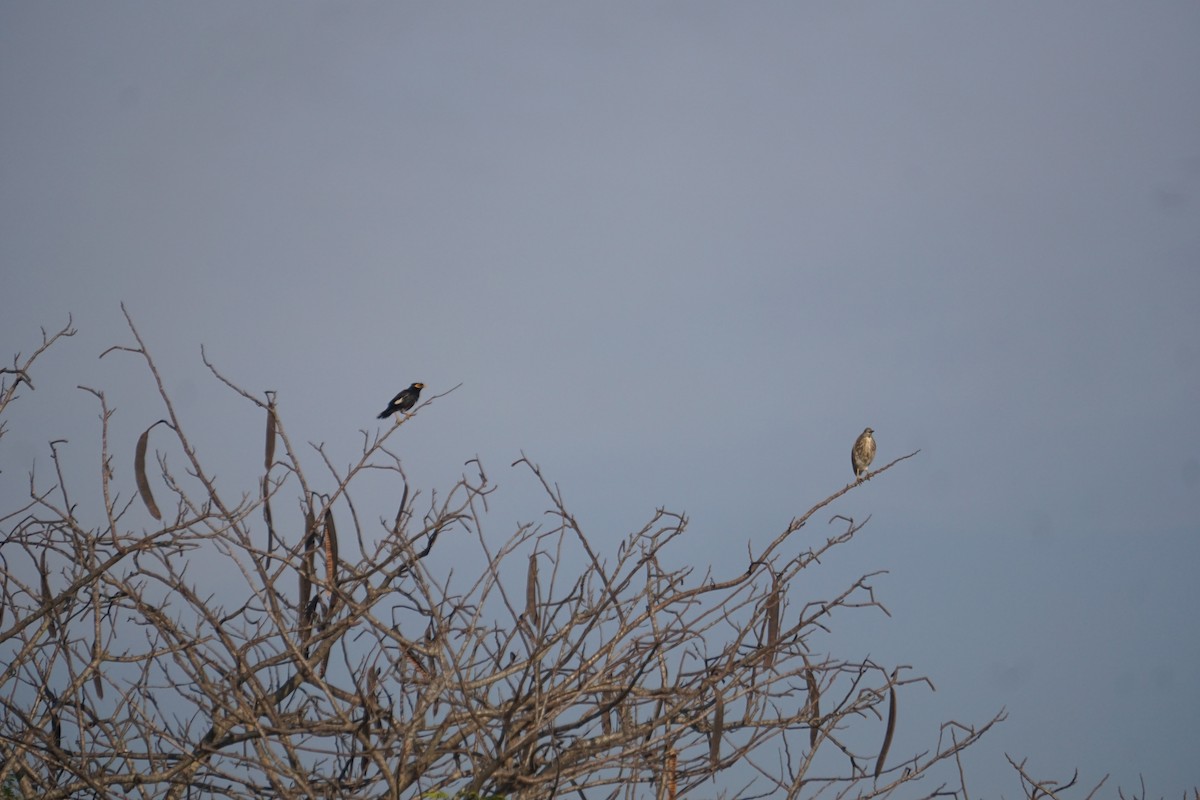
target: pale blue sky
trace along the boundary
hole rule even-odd
[[[825,566],[831,582],[885,567],[876,587],[894,618],[853,620],[828,646],[912,665],[939,689],[912,699],[895,748],[931,743],[939,720],[981,721],[1005,705],[1011,716],[966,763],[973,797],[1019,796],[1005,751],[1047,777],[1101,778],[1170,798],[1199,783],[1199,634],[1200,436],[1192,423],[1200,392],[1200,13],[1197,3],[519,3],[29,3],[0,3],[0,357],[8,358],[73,313],[81,333],[50,359],[0,451],[2,496],[25,491],[24,469],[55,435],[70,438],[84,468],[94,465],[95,402],[74,385],[105,386],[122,409],[113,423],[131,445],[151,411],[144,375],[95,355],[126,337],[118,304],[125,301],[158,357],[194,431],[212,436],[212,458],[239,464],[240,437],[259,445],[261,420],[204,375],[198,345],[247,389],[276,389],[290,430],[348,459],[389,396],[416,379],[435,392],[464,383],[405,431],[406,468],[423,487],[446,486],[477,453],[502,483],[493,531],[538,516],[544,504],[510,464],[523,448],[560,486],[593,538],[613,545],[661,506],[689,513],[696,563],[730,563],[850,479],[849,446],[865,425],[875,428],[881,461],[921,447],[921,455],[841,501],[839,513],[875,516],[849,551]]]

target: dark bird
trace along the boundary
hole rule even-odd
[[[419,398],[420,391],[424,388],[424,384],[419,382],[414,382],[410,386],[393,397],[386,408],[378,415],[378,419],[384,419],[396,412],[406,412],[416,404]]]
[[[861,480],[866,473],[876,453],[876,444],[873,438],[873,430],[868,426],[857,439],[852,447],[852,466],[857,479]]]

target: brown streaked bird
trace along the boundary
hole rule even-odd
[[[852,449],[852,466],[857,479],[862,480],[876,453],[876,444],[873,438],[873,430],[868,426],[856,440]]]
[[[419,398],[420,391],[424,388],[424,384],[419,382],[414,382],[410,386],[399,393],[390,401],[387,407],[378,415],[377,419],[384,419],[397,412],[406,412],[416,404]]]

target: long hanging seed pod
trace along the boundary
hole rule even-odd
[[[277,430],[277,422],[275,408],[275,392],[267,392],[268,405],[267,409],[266,432],[264,457],[265,469],[261,487],[262,495],[264,520],[267,526],[268,537],[267,558],[267,569],[270,569],[270,555],[275,550],[276,536],[273,524],[273,517],[270,505],[270,481],[269,476],[274,460]]]
[[[93,688],[99,699],[103,699],[104,695],[103,683],[101,678],[100,669],[101,660],[103,653],[101,643],[103,614],[100,585],[94,582],[91,587],[92,598],[91,602],[93,617],[93,636],[91,660],[89,667],[92,673]]]
[[[719,689],[714,689],[714,711],[712,725],[709,738],[710,751],[709,756],[711,769],[715,771],[720,763],[720,748],[724,727],[724,704],[723,697]]]
[[[764,661],[765,668],[769,669],[773,666],[780,635],[780,619],[781,589],[778,575],[773,575],[773,585],[765,607],[767,622],[767,651]]]
[[[149,513],[157,520],[161,520],[161,513],[152,495],[146,472],[146,459],[148,444],[148,437],[153,427],[159,423],[156,422],[145,430],[138,439],[135,455],[135,476],[140,496]]]
[[[898,668],[892,672],[889,688],[889,706],[887,723],[885,735],[874,772],[874,777],[878,778],[884,767],[885,760],[891,745],[894,733],[897,716],[897,697],[895,687],[895,683],[898,673]]]
[[[306,510],[305,523],[305,533],[300,556],[299,587],[300,641],[306,644],[311,630],[311,617],[309,611],[312,592],[312,578],[314,569],[316,526],[314,515],[311,506]]]
[[[332,510],[327,508],[324,517],[324,533],[326,580],[329,588],[330,606],[330,614],[332,612],[336,598],[338,551],[338,538]]]
[[[603,712],[600,719],[603,734],[610,735],[613,731],[612,720],[611,718],[612,710],[610,709]],[[611,699],[616,693],[605,692],[600,695],[600,703],[601,707],[607,706],[611,703]]]
[[[323,544],[325,579],[329,594],[326,620],[331,619],[336,603],[337,569],[337,534],[331,508],[326,507],[323,517],[323,523],[321,531],[316,531],[314,521],[314,532],[309,541],[309,555],[310,573],[315,578],[317,549]],[[331,648],[326,650],[319,667],[319,674],[324,676],[333,652]],[[320,597],[314,597],[311,602],[311,609],[308,615],[310,620],[315,619]]]
[[[56,610],[52,609],[52,595],[49,584],[45,550],[42,550],[39,561],[40,583],[41,599],[43,607],[47,609],[48,630],[51,636],[57,636]]]
[[[262,479],[261,487],[263,503],[263,512],[264,520],[267,526],[268,535],[267,562],[267,570],[270,566],[269,559],[275,548],[276,540],[276,536],[273,524],[273,516],[270,505],[270,482],[269,475],[265,475]]]
[[[43,691],[48,705],[48,709],[51,721],[51,726],[55,749],[61,749],[62,741],[62,731],[58,699],[54,691],[50,689],[47,685],[43,685]]]
[[[820,717],[820,696],[819,687],[812,669],[805,658],[805,666],[804,674],[808,692],[808,700],[810,735],[810,747],[815,748],[819,734]]]
[[[537,553],[530,554],[527,574],[526,603],[525,616],[532,630],[536,630],[539,625],[537,600],[538,588],[538,568]]]
[[[93,644],[93,686],[99,698],[103,700],[104,694],[104,690],[99,667],[101,654],[100,640],[97,638]]]
[[[667,751],[664,758],[664,768],[667,790],[667,800],[675,800],[677,793],[677,767],[678,755],[676,750],[671,746]]]
[[[264,465],[265,470],[269,472],[274,462],[274,458],[276,443],[276,437],[277,433],[276,428],[275,393],[268,391],[266,394],[268,400]]]
[[[307,624],[307,611],[310,595],[311,597],[311,581],[307,574],[306,563],[307,559],[305,558],[301,565],[299,572],[299,602],[298,606],[301,617],[301,641],[307,638],[306,632]]]

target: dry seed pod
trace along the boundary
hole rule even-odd
[[[141,434],[137,443],[135,457],[135,476],[140,496],[149,513],[157,520],[161,520],[161,514],[153,497],[147,477],[145,464],[148,445],[148,437],[154,425],[152,425]]]
[[[268,400],[266,430],[264,468],[269,472],[273,464],[276,444],[276,430],[275,399],[273,393],[268,393]]]
[[[269,494],[270,479],[268,475],[264,475],[262,482],[263,514],[268,533],[268,569],[269,565],[270,554],[274,552],[276,538],[273,523],[273,516],[270,505]]]
[[[327,509],[324,518],[324,533],[326,578],[329,588],[331,609],[334,601],[335,589],[337,582],[338,543],[337,533],[332,511]]]
[[[810,747],[815,747],[819,733],[820,717],[820,694],[818,685],[811,667],[806,667],[804,673],[809,697],[808,702],[810,714]]]
[[[600,720],[603,734],[610,735],[613,731],[612,721],[611,717],[612,709],[608,707],[601,715]],[[601,694],[600,703],[601,709],[609,705],[612,693],[605,693]]]
[[[93,668],[93,686],[99,698],[103,699],[104,695],[103,684],[99,669],[101,650],[98,638],[93,645],[93,661],[95,665]]]
[[[889,687],[889,709],[885,735],[874,772],[874,777],[878,778],[884,767],[884,763],[892,742],[897,716],[897,699],[894,682],[898,672],[894,670],[891,677],[893,682]]]
[[[781,593],[778,577],[775,575],[771,592],[767,600],[765,609],[767,620],[767,644],[768,650],[764,661],[765,665],[769,670],[773,665],[780,634],[780,615]]]
[[[724,704],[722,695],[719,690],[714,692],[715,703],[713,720],[709,739],[710,751],[709,756],[711,769],[715,770],[720,762],[720,747],[723,734],[724,722]]]
[[[525,612],[528,622],[532,628],[536,629],[538,625],[537,591],[538,587],[538,572],[537,553],[530,554],[527,575],[526,600],[526,607]]]
[[[57,636],[57,625],[55,619],[56,611],[51,608],[52,602],[52,594],[49,585],[45,551],[43,550],[40,556],[39,562],[40,584],[41,598],[42,604],[47,610],[48,629],[51,636]]]
[[[672,747],[667,752],[664,761],[664,771],[666,772],[667,786],[667,800],[675,800],[677,793],[677,765],[678,755],[676,750]]]
[[[299,581],[299,608],[301,620],[300,635],[302,642],[306,642],[310,633],[311,617],[309,611],[312,592],[312,581],[315,565],[315,520],[311,507],[306,511],[305,526],[305,533],[300,558]]]

